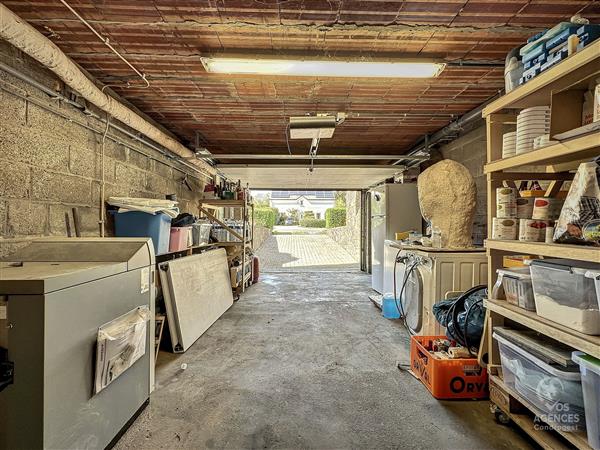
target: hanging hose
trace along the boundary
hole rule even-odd
[[[414,335],[415,334],[408,324],[406,319],[406,315],[404,311],[404,307],[402,303],[402,296],[404,292],[405,287],[409,277],[418,264],[418,262],[413,263],[407,271],[405,271],[404,278],[400,291],[399,295],[397,295],[397,288],[396,275],[397,265],[399,261],[399,257],[402,250],[400,249],[397,253],[395,258],[393,276],[393,289],[394,301],[404,325],[410,335]]]
[[[468,349],[472,355],[469,329],[469,318],[476,306],[481,305],[484,298],[475,299],[465,310],[465,304],[468,299],[479,291],[484,291],[488,288],[484,285],[478,285],[468,290],[455,299],[437,303],[434,307],[434,313],[438,321],[441,325],[446,327],[446,334],[449,339],[453,339],[460,345]],[[465,315],[463,323],[460,323],[459,316],[464,311]]]

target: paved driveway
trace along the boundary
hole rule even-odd
[[[340,245],[327,235],[313,235],[291,234],[289,235],[274,235],[269,237],[256,253],[260,259],[261,271],[332,271],[336,270],[349,271],[359,270],[359,261],[355,259]]]

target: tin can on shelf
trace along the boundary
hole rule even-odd
[[[502,240],[516,240],[518,231],[518,222],[516,219],[502,218],[493,218],[492,238]]]
[[[545,220],[525,219],[519,219],[519,241],[528,242],[544,242],[546,235],[546,230],[550,225],[550,221]]]
[[[527,219],[532,218],[534,205],[534,200],[536,199],[530,198],[524,198],[520,197],[516,199],[517,210],[516,217],[520,219]]]
[[[496,217],[501,218],[516,218],[517,212],[517,191],[515,188],[507,187],[501,187],[496,189],[496,202],[497,212]]]
[[[556,220],[560,215],[563,203],[563,200],[554,198],[536,198],[534,202],[533,212],[531,218],[539,220]]]

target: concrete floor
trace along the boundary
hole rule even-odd
[[[418,380],[396,368],[396,362],[409,363],[407,334],[398,322],[384,319],[366,296],[371,293],[369,277],[363,273],[289,273],[267,274],[254,286],[182,356],[161,352],[158,362],[157,385],[149,406],[121,439],[115,448],[316,448],[320,449],[359,448],[471,449],[494,448],[518,449],[531,448],[529,442],[514,429],[496,424],[486,401],[441,402],[433,399]]]

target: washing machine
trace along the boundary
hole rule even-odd
[[[445,298],[448,293],[463,292],[476,285],[487,284],[487,260],[484,248],[476,248],[457,251],[452,249],[436,249],[428,247],[402,245],[396,241],[386,241],[384,264],[384,292],[394,293],[394,277],[396,281],[396,298],[400,299],[407,325],[415,335],[444,335],[446,330],[435,319],[432,308],[435,303]],[[400,261],[394,264],[397,256]]]

